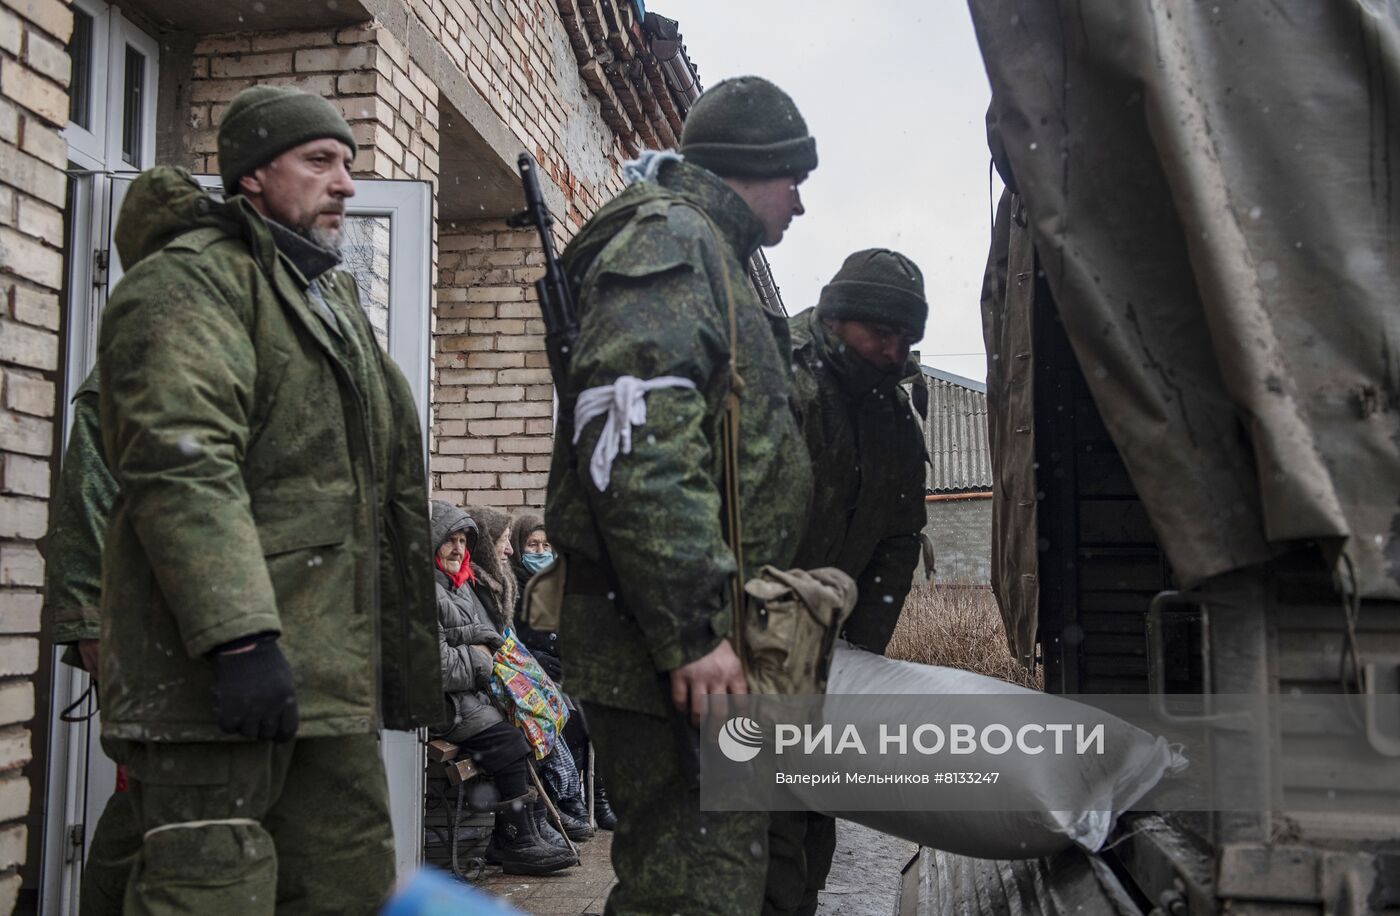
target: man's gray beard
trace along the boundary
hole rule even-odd
[[[339,258],[342,254],[343,228],[327,228],[313,224],[309,227],[302,229],[299,233],[316,245],[334,254]]]

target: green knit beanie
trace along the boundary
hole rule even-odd
[[[907,330],[917,337],[923,336],[928,310],[922,275],[918,267],[904,255],[888,249],[866,249],[850,255],[835,276],[822,290],[817,307],[818,317],[839,320],[854,320],[882,324]]]
[[[817,167],[816,141],[810,136],[805,122],[792,99],[772,82],[754,75],[723,80],[702,94],[688,114],[681,139],[680,151],[686,160],[721,176],[758,179],[804,175]]]
[[[239,180],[284,152],[303,143],[328,137],[342,141],[355,153],[358,149],[350,127],[337,109],[325,98],[296,89],[270,86],[254,86],[240,92],[226,111],[218,130],[218,156],[221,176],[227,195],[237,194]]]

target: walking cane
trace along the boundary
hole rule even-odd
[[[533,766],[527,766],[537,791],[560,834],[565,840],[577,861],[581,861],[577,848],[567,834],[564,828],[562,820],[550,798]]]

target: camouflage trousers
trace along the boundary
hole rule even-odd
[[[126,888],[124,913],[134,916],[196,913],[241,914],[374,914],[391,891],[396,870],[386,777],[376,735],[364,734],[274,742],[187,743],[103,741],[109,756],[127,767],[132,807],[143,840]]]
[[[831,867],[836,845],[836,820],[828,815],[803,811],[777,811],[772,813],[769,831],[769,860],[763,909],[764,916],[813,916],[817,910],[819,892],[824,886]]]
[[[142,838],[131,793],[126,790],[111,795],[91,835],[87,857],[83,864],[78,911],[79,916],[121,916],[128,879],[141,847]]]
[[[768,812],[701,812],[696,774],[683,765],[675,728],[669,719],[587,703],[583,704],[608,797],[619,821],[612,840],[612,862],[618,883],[607,898],[606,916],[689,914],[751,916],[761,912],[767,868]]]

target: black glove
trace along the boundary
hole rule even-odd
[[[489,691],[494,675],[494,657],[491,652],[478,645],[473,645],[468,649],[473,658],[473,671],[474,685],[478,691]]]
[[[536,659],[544,671],[551,679],[557,683],[561,681],[562,677],[562,665],[560,659],[556,656],[548,653],[538,652],[534,654]]]
[[[484,645],[494,653],[504,644],[504,637],[492,626],[485,624],[470,624],[465,629],[465,640],[466,644]]]
[[[221,730],[250,739],[285,741],[297,734],[299,717],[292,672],[274,637],[260,637],[253,644],[253,648],[243,651],[228,651],[241,643],[223,646],[211,653],[216,678],[213,690],[214,711]]]

